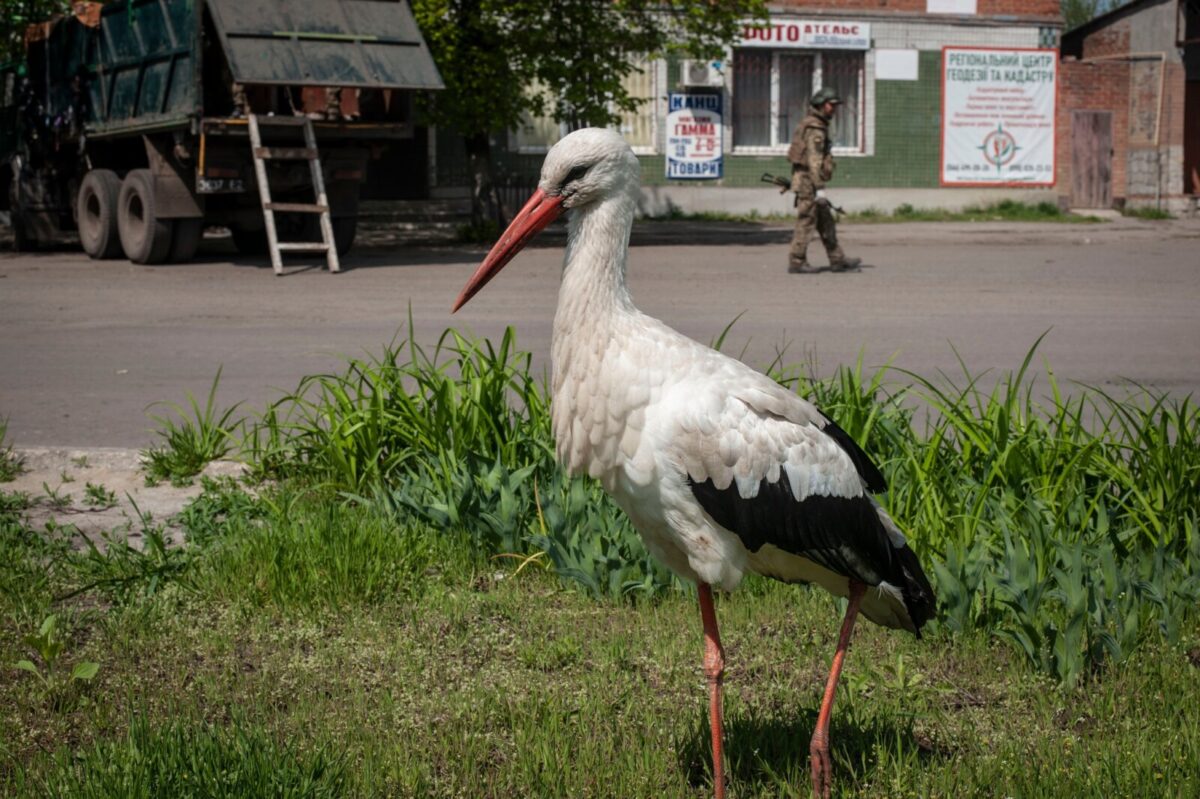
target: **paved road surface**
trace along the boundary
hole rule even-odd
[[[787,362],[814,361],[822,375],[862,354],[866,365],[893,364],[926,375],[959,370],[953,346],[972,371],[1015,369],[1038,335],[1050,329],[1041,350],[1061,379],[1113,386],[1130,379],[1181,395],[1200,388],[1200,222],[1118,220],[1096,225],[974,224],[847,225],[841,230],[845,247],[871,265],[858,274],[790,276],[785,273],[786,227],[650,222],[636,228],[629,269],[634,297],[643,309],[705,342],[742,312],[725,348],[760,366],[785,344]],[[203,398],[219,366],[224,368],[218,401],[260,408],[307,374],[339,369],[341,354],[375,353],[397,334],[404,335],[410,307],[418,340],[429,346],[449,324],[482,336],[498,336],[506,324],[516,325],[519,343],[545,366],[562,252],[562,232],[550,232],[454,318],[447,309],[483,253],[482,248],[374,248],[344,260],[350,271],[336,276],[313,269],[277,279],[264,262],[236,256],[225,241],[207,240],[201,263],[143,268],[124,261],[94,262],[71,250],[27,256],[0,255],[0,417],[9,417],[8,442],[26,446],[143,446],[154,439],[143,409],[157,400],[183,401],[188,390]]]

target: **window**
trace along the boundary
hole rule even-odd
[[[614,127],[621,133],[636,153],[654,153],[657,109],[655,89],[657,83],[659,63],[639,59],[634,62],[636,69],[624,77],[622,84],[630,96],[641,101],[635,111],[619,113],[619,120]],[[521,125],[510,134],[510,145],[519,152],[532,153],[544,153],[570,130],[566,124],[555,122],[551,114],[534,118],[526,116]]]
[[[843,150],[861,151],[862,89],[864,54],[856,51],[763,50],[756,48],[735,49],[733,63],[733,94],[731,99],[734,148],[748,150],[776,150],[788,147],[794,128],[807,113],[809,99],[818,87],[829,86],[835,89],[844,102],[832,126],[834,147]]]

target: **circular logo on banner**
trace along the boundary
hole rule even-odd
[[[1013,136],[1002,128],[1002,125],[998,125],[996,130],[988,134],[980,147],[986,160],[998,169],[1012,161],[1019,149]]]

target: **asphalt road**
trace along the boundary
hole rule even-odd
[[[739,314],[724,349],[760,367],[786,346],[786,362],[812,362],[821,375],[860,357],[869,368],[889,362],[924,375],[960,374],[959,357],[973,373],[1015,370],[1040,333],[1049,331],[1039,351],[1062,381],[1079,381],[1121,391],[1128,379],[1178,395],[1200,391],[1200,221],[1150,222],[1120,219],[1094,225],[984,223],[980,224],[843,225],[840,233],[846,250],[869,265],[857,274],[786,275],[784,268],[789,231],[783,227],[698,223],[643,223],[635,229],[629,267],[633,295],[640,307],[699,340],[710,341]],[[510,323],[540,369],[548,365],[549,339],[562,255],[563,233],[550,231],[455,317],[448,306],[483,255],[483,249],[389,247],[387,237],[375,235],[372,247],[343,260],[348,271],[335,276],[313,268],[276,279],[265,261],[236,256],[224,240],[207,240],[199,263],[142,268],[123,261],[95,262],[72,250],[0,258],[0,418],[8,417],[8,443],[24,446],[144,446],[154,438],[144,410],[155,401],[184,402],[188,390],[203,399],[219,366],[224,368],[217,401],[257,409],[295,387],[303,375],[341,369],[342,356],[375,353],[396,336],[406,337],[410,308],[417,340],[430,347],[447,326],[494,338]]]

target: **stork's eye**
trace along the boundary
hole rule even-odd
[[[588,172],[590,165],[578,165],[570,170],[567,174],[562,184],[563,188],[564,188],[571,183],[580,179]]]

